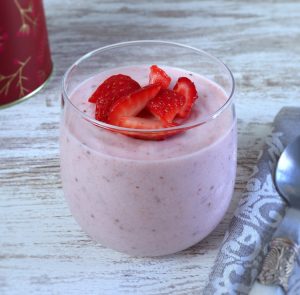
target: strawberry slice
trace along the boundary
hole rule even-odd
[[[149,82],[150,84],[159,83],[162,87],[163,88],[168,88],[170,84],[171,80],[171,78],[167,75],[165,71],[164,71],[156,65],[152,65],[150,68]]]
[[[112,106],[110,112],[108,116],[108,123],[119,126],[119,122],[120,118],[125,117],[132,117],[138,115],[146,106],[149,101],[157,95],[161,88],[160,84],[153,84],[144,87],[136,91],[117,100]]]
[[[159,129],[167,127],[160,121],[155,118],[150,118],[132,117],[121,117],[118,121],[120,125],[118,126],[135,129]]]
[[[120,98],[133,92],[140,88],[140,85],[130,77],[122,74],[117,74],[119,75],[114,75],[105,80],[95,91],[89,99],[89,102],[96,103],[96,108],[95,119],[106,122],[107,120],[107,116],[111,107],[114,102]]]
[[[147,107],[143,109],[137,116],[137,117],[146,118],[153,118],[153,116],[151,112],[149,111]]]
[[[184,96],[171,90],[167,89],[161,89],[157,96],[155,97],[151,100],[150,101],[147,106],[148,110],[157,118],[161,120],[162,122],[167,123],[172,123],[176,115],[181,111],[185,104],[186,100]]]
[[[179,94],[183,95],[185,98],[185,102],[182,108],[178,114],[178,116],[182,118],[186,118],[189,114],[191,110],[194,103],[198,96],[196,88],[194,84],[191,80],[186,77],[180,77],[175,85],[173,90]]]
[[[159,129],[168,127],[172,127],[174,125],[167,125],[153,117],[152,118],[132,117],[121,117],[118,121],[118,125],[122,127],[134,129]],[[166,138],[167,137],[172,136],[179,133],[181,131],[166,131],[154,132],[150,132],[144,133],[146,132],[124,131],[120,131],[122,134],[139,139],[150,140],[162,140]]]
[[[175,126],[174,124],[168,124],[157,119],[147,112],[147,109],[145,108],[151,99],[155,98],[159,92],[161,88],[161,84],[151,84],[140,89],[126,96],[121,98],[114,103],[109,114],[108,119],[108,123],[122,127],[134,129],[160,129]],[[139,139],[160,140],[178,133],[180,131],[150,132],[122,131],[118,132]]]

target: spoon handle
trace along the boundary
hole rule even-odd
[[[272,240],[269,244],[268,252],[264,260],[261,271],[250,293],[251,295],[262,294],[266,295],[271,294],[284,294],[288,291],[289,279],[293,271],[295,261],[299,253],[299,247],[296,242],[300,239],[299,225],[300,219],[300,211],[292,208],[288,208],[283,220],[277,229]]]

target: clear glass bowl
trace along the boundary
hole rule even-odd
[[[174,253],[192,246],[208,235],[222,219],[230,203],[234,186],[236,171],[237,138],[235,109],[233,104],[234,80],[230,70],[219,60],[201,50],[176,43],[160,41],[134,41],[111,45],[93,51],[83,56],[68,69],[62,81],[62,108],[60,142],[61,172],[64,194],[73,216],[85,232],[93,239],[110,248],[136,256],[156,256]],[[86,101],[101,80],[116,68],[132,69],[137,79],[148,74],[140,72],[140,64],[148,67],[153,64],[161,65],[190,77],[194,81],[199,91],[199,98],[196,103],[196,108],[200,110],[192,114],[190,119],[182,125],[170,128],[149,130],[131,129],[114,126],[95,120],[88,110],[93,106]],[[155,135],[172,131],[181,131],[178,135],[162,140],[141,140],[127,136],[121,133],[150,133]],[[202,111],[206,106],[211,112]]]

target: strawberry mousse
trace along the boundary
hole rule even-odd
[[[222,88],[212,81],[198,74],[177,68],[160,65],[141,65],[117,68],[94,75],[77,86],[64,106],[64,113],[61,123],[60,147],[61,151],[61,173],[64,193],[72,213],[78,223],[91,238],[110,248],[133,255],[142,256],[156,256],[174,253],[192,246],[207,236],[222,219],[230,203],[234,186],[236,170],[236,121],[233,103],[220,111],[228,100],[228,96]]]

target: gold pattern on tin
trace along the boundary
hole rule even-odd
[[[19,0],[14,0],[15,3],[20,15],[22,23],[20,27],[19,32],[25,34],[29,34],[31,30],[31,26],[35,28],[37,24],[37,18],[34,18],[32,15],[33,10],[32,5],[32,3],[29,4],[27,8],[23,8],[19,2]]]
[[[269,251],[267,255],[264,260],[263,264],[262,269],[258,277],[259,282],[266,285],[280,285],[286,293],[288,290],[288,284],[289,278],[293,270],[295,260],[298,256],[299,248],[294,242],[286,238],[276,238],[271,241],[269,247]]]
[[[28,78],[27,77],[23,75],[24,68],[27,64],[31,58],[32,57],[28,57],[24,62],[20,61],[17,61],[19,65],[19,67],[13,74],[7,75],[1,75],[0,73],[0,81],[1,85],[4,81],[4,85],[0,89],[0,94],[2,94],[7,95],[10,88],[14,80],[16,83],[16,87],[20,88],[19,89],[19,97],[23,97],[25,94],[29,92],[29,90],[24,87],[23,82],[24,80],[28,80]]]

